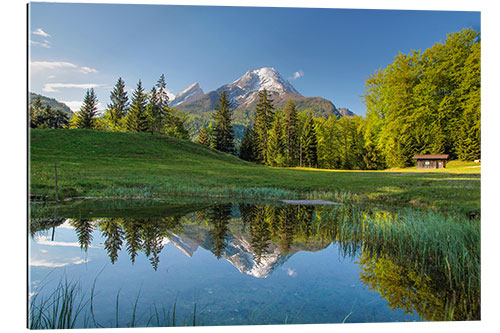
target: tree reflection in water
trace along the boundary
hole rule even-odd
[[[403,225],[403,216],[383,211],[365,210],[349,206],[319,206],[247,204],[241,203],[234,206],[230,204],[220,204],[185,215],[169,216],[158,218],[149,217],[139,218],[70,218],[69,223],[74,229],[81,248],[85,251],[92,245],[94,229],[100,231],[104,239],[104,247],[113,265],[117,261],[121,250],[125,249],[133,264],[139,252],[143,252],[155,270],[159,269],[160,255],[168,238],[174,238],[182,240],[174,244],[178,247],[189,242],[212,252],[216,258],[229,260],[238,256],[249,256],[249,260],[240,260],[241,268],[232,262],[240,271],[260,277],[268,275],[297,251],[320,251],[333,242],[337,243],[342,255],[346,257],[357,258],[360,271],[360,279],[364,285],[376,291],[387,300],[391,309],[400,309],[408,313],[416,313],[425,320],[476,320],[480,318],[480,279],[472,274],[451,274],[451,270],[439,262],[452,258],[440,258],[436,255],[425,254],[433,250],[426,247],[422,250],[411,243],[413,236],[402,233],[412,225]],[[32,236],[64,222],[62,218],[52,221],[45,219],[32,220],[30,231]],[[479,242],[472,238],[470,242],[465,244],[467,253],[478,255]],[[480,261],[478,257],[472,259],[467,267],[474,267],[474,260]],[[409,239],[397,240],[391,239],[395,235]]]

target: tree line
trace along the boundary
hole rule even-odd
[[[144,132],[154,134],[162,134],[182,139],[189,140],[189,134],[185,126],[187,116],[176,109],[168,107],[169,99],[167,94],[165,77],[163,73],[148,94],[145,90],[140,79],[129,100],[124,81],[120,76],[110,94],[111,103],[107,107],[103,116],[98,116],[98,99],[93,88],[87,89],[81,108],[74,115],[72,119],[59,119],[65,114],[60,111],[51,112],[49,105],[43,109],[39,98],[30,107],[30,123],[32,128],[75,128],[127,132]]]
[[[214,121],[200,130],[197,142],[224,152],[233,153],[245,160],[275,167],[304,167],[342,169],[372,169],[381,168],[382,164],[378,164],[370,158],[369,141],[365,139],[364,131],[366,127],[366,121],[360,117],[344,117],[314,118],[311,113],[299,113],[293,100],[288,100],[283,110],[276,110],[268,92],[264,89],[258,93],[258,102],[255,115],[250,125],[246,127],[239,151],[235,148],[234,137],[231,129],[232,111],[226,92],[222,92],[215,107]]]
[[[481,43],[479,33],[472,29],[464,29],[458,32],[448,35],[444,43],[437,43],[424,51],[412,51],[408,54],[398,54],[393,63],[383,69],[377,71],[367,79],[364,100],[367,108],[365,137],[369,139],[371,149],[379,162],[391,167],[403,167],[411,164],[411,159],[414,154],[450,154],[452,159],[470,160],[479,159],[481,154],[480,141],[480,59]]]
[[[246,130],[239,151],[239,157],[245,160],[277,167],[308,167],[334,169],[381,169],[389,167],[404,167],[412,165],[412,157],[417,154],[449,154],[452,159],[471,160],[480,159],[480,44],[479,33],[470,28],[449,35],[444,43],[438,43],[423,52],[413,50],[407,55],[400,53],[388,67],[377,71],[367,79],[364,101],[367,107],[366,117],[343,117],[315,118],[309,113],[298,113],[293,100],[289,100],[283,110],[276,110],[270,97],[266,90],[259,91],[255,117]],[[230,103],[224,91],[219,98],[215,111],[214,121],[199,131],[198,143],[226,152],[235,152],[234,139],[231,128],[232,113]]]
[[[448,35],[444,43],[437,43],[425,51],[412,51],[408,54],[398,54],[393,63],[369,76],[363,98],[367,109],[366,116],[316,118],[310,113],[298,113],[294,101],[290,99],[282,110],[276,110],[270,95],[266,90],[259,91],[255,115],[245,132],[240,147],[236,147],[233,125],[233,111],[230,99],[225,91],[220,94],[214,112],[213,121],[200,129],[197,139],[198,143],[228,153],[234,154],[245,160],[275,167],[306,167],[336,169],[381,169],[389,167],[404,167],[412,165],[412,157],[416,154],[450,154],[451,159],[471,160],[480,159],[480,39],[477,31],[470,28]],[[39,100],[30,106],[31,127],[59,128],[63,127],[162,134],[183,139],[190,139],[186,126],[186,115],[168,106],[165,78],[163,74],[150,92],[146,93],[140,80],[129,101],[123,80],[119,78],[110,96],[110,102],[103,117],[97,117],[97,98],[93,89],[87,90],[82,107],[69,122],[59,110],[55,112],[48,107],[42,108]]]

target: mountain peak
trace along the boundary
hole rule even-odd
[[[246,73],[231,84],[224,86],[225,88],[230,90],[235,87],[237,87],[247,93],[255,91],[259,91],[264,89],[280,93],[286,92],[291,93],[299,93],[288,81],[284,79],[276,69],[272,67],[261,67],[263,68],[247,71]]]
[[[188,101],[189,101],[193,100],[203,95],[204,95],[204,93],[197,82],[195,82],[181,92],[177,95],[176,95],[171,104],[172,108]]]

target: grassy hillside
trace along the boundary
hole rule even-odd
[[[417,170],[365,171],[344,171],[274,168],[248,163],[233,156],[208,149],[195,143],[146,134],[115,133],[84,130],[31,130],[30,183],[31,194],[54,199],[54,162],[57,162],[59,181],[59,196],[65,198],[78,196],[144,198],[172,195],[248,197],[257,198],[317,198],[356,203],[371,203],[429,207],[440,210],[466,213],[480,210],[480,168],[459,163],[450,163],[450,168],[440,172],[414,172]]]

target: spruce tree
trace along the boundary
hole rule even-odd
[[[288,166],[293,166],[297,165],[299,157],[299,146],[298,125],[297,112],[295,106],[294,100],[288,100],[283,111],[284,115],[285,139],[286,162]]]
[[[149,102],[146,108],[146,113],[148,126],[148,131],[152,134],[158,134],[162,132],[164,123],[159,98],[156,88],[157,87],[153,87],[149,96]]]
[[[255,154],[255,134],[251,125],[250,125],[246,127],[245,133],[241,143],[240,151],[239,156],[240,158],[247,161],[254,162],[256,157]]]
[[[165,75],[163,74],[162,73],[159,79],[156,84],[157,98],[157,103],[160,108],[161,113],[165,108],[167,108],[168,107],[169,99],[166,88],[166,84]]]
[[[107,105],[107,108],[105,117],[109,122],[112,130],[119,130],[122,125],[122,121],[127,114],[129,107],[129,101],[125,87],[125,83],[120,76],[110,95],[111,103]]]
[[[256,143],[255,147],[256,157],[256,161],[263,163],[266,161],[266,153],[268,142],[268,133],[271,128],[274,115],[274,108],[272,104],[273,100],[270,99],[270,95],[268,95],[267,91],[268,90],[264,89],[258,92],[258,96],[259,100],[256,109],[256,113],[254,121],[254,129],[256,137]]]
[[[204,145],[208,147],[210,146],[210,142],[208,134],[206,128],[203,126],[200,131],[198,135],[198,143],[202,145]]]
[[[266,164],[273,166],[283,166],[285,162],[284,149],[285,147],[282,133],[282,129],[280,120],[280,116],[276,116],[273,126],[269,134],[268,144],[266,154]]]
[[[134,132],[146,132],[148,128],[148,122],[146,110],[147,102],[147,97],[142,86],[141,80],[138,81],[137,87],[134,91],[132,97],[132,101],[131,105],[130,110],[126,118],[126,123],[125,121],[127,131]]]
[[[98,101],[95,93],[93,87],[87,90],[83,103],[80,109],[75,115],[72,127],[77,128],[94,129],[96,126],[97,104]]]
[[[317,139],[315,131],[314,121],[311,115],[308,115],[304,127],[301,139],[302,147],[302,160],[304,165],[311,167],[317,167],[318,158],[317,157]]]
[[[235,149],[234,140],[234,136],[232,128],[232,116],[233,112],[225,90],[221,94],[215,107],[214,122],[215,120],[214,139],[215,150],[216,149],[220,151],[230,153],[234,153]]]

